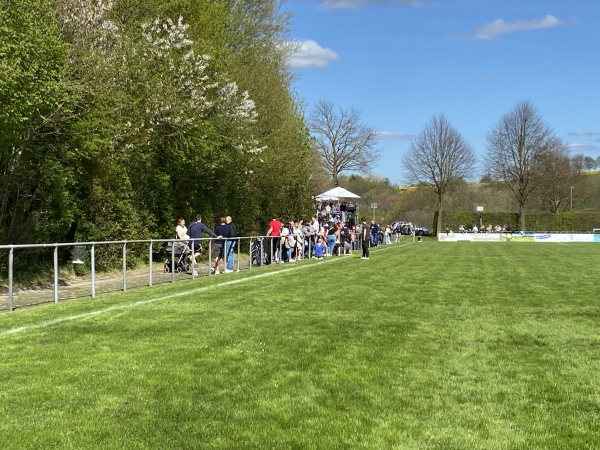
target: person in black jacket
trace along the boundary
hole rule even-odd
[[[203,233],[205,233],[212,237],[216,238],[219,237],[202,222],[202,217],[200,214],[196,214],[195,219],[197,220],[191,224],[187,231],[189,237],[194,240],[193,244],[194,248],[194,257],[198,255],[201,251],[201,243],[199,239],[201,239]]]
[[[220,224],[216,226],[214,232],[219,236],[219,240],[215,240],[213,247],[213,256],[215,260],[213,268],[211,269],[211,273],[218,274],[220,273],[219,269],[219,265],[225,255],[224,248],[226,240],[230,237],[231,227],[227,223],[225,217],[221,217]]]
[[[188,235],[192,241],[193,245],[193,262],[195,266],[196,261],[196,257],[199,256],[202,250],[201,246],[201,242],[202,234],[205,233],[212,237],[216,238],[220,237],[211,230],[202,222],[202,218],[201,214],[196,214],[195,219],[197,221],[193,222],[187,230]],[[197,276],[197,272],[193,274]]]
[[[229,273],[233,272],[235,248],[237,240],[226,240],[226,266],[225,273]],[[232,221],[232,217],[228,215],[226,218],[226,225],[228,225],[230,229],[229,232],[229,238],[237,238],[237,231],[235,226]]]
[[[371,230],[367,223],[363,217],[362,222],[362,249],[363,251],[361,259],[369,259],[369,249],[371,238]]]

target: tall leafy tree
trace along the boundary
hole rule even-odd
[[[310,206],[310,146],[305,124],[289,85],[293,76],[285,61],[289,50],[284,44],[288,17],[280,12],[281,0],[238,0],[183,2],[176,0],[149,0],[145,2],[96,0],[15,0],[9,9],[2,9],[0,52],[1,145],[0,158],[5,175],[0,182],[3,238],[19,232],[22,239],[31,243],[35,228],[43,232],[39,240],[106,239],[147,237],[145,229],[161,237],[171,233],[175,217],[200,211],[209,217],[225,211],[235,216],[241,230],[260,230],[260,222],[271,212],[300,215]]]
[[[13,243],[46,241],[61,238],[61,231],[68,227],[73,215],[73,197],[71,188],[75,174],[65,162],[67,149],[66,140],[74,117],[79,84],[70,80],[67,60],[68,46],[60,39],[54,2],[49,0],[14,0],[0,9],[0,171],[0,241]]]
[[[228,55],[224,60],[228,65],[228,72],[235,74],[235,78],[243,88],[248,90],[256,104],[258,114],[257,135],[265,146],[247,190],[236,198],[252,197],[255,201],[244,201],[248,214],[259,218],[260,230],[264,232],[271,213],[285,217],[300,217],[309,213],[312,205],[311,195],[315,193],[310,161],[312,151],[309,145],[309,137],[302,112],[292,94],[291,83],[294,76],[287,63],[291,47],[281,44],[287,41],[290,17],[282,11],[280,0],[224,1],[230,8],[227,30],[229,38]],[[254,212],[247,209],[250,204],[254,205]]]

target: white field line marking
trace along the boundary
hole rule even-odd
[[[99,310],[81,314],[63,317],[33,325],[25,326],[11,329],[0,332],[0,336],[11,335],[31,330],[46,328],[65,322],[89,318],[106,313],[119,310],[130,309],[139,306],[141,306],[159,301],[171,299],[196,293],[203,292],[229,285],[237,284],[279,274],[315,266],[312,264],[307,264],[287,268],[244,278],[224,282],[209,286],[204,286],[168,295],[137,302],[111,306]],[[334,261],[341,261],[345,258],[341,256],[336,258],[327,258],[319,263],[328,263]],[[383,247],[377,251],[385,250]]]

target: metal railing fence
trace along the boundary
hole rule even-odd
[[[235,272],[272,263],[285,262],[288,250],[283,239],[269,236],[234,237],[228,240],[213,238],[192,239],[184,241],[173,239],[130,240],[41,244],[0,245],[0,252],[7,251],[8,255],[6,301],[0,300],[0,310],[14,311],[15,305],[15,287],[14,283],[15,267],[15,251],[31,249],[44,249],[52,251],[52,303],[59,303],[59,293],[65,289],[60,282],[59,249],[71,248],[71,257],[68,265],[75,264],[85,265],[86,271],[90,278],[85,295],[78,294],[73,298],[96,297],[98,289],[98,275],[97,252],[100,247],[119,246],[121,257],[121,280],[118,287],[111,290],[128,291],[128,258],[128,251],[133,244],[147,246],[146,250],[148,269],[147,280],[142,286],[151,286],[168,282],[175,283],[178,279],[195,278],[200,276],[200,270],[204,270],[207,276],[211,276],[214,258],[213,251],[216,241],[225,241],[223,245],[224,252],[228,248],[227,241],[236,243],[232,246]],[[190,249],[194,249],[197,242],[203,250],[200,254],[200,261],[186,253],[184,257],[189,260],[187,267],[180,267],[178,259],[182,255],[173,250],[181,243],[189,245]],[[301,249],[295,250],[305,258],[311,258],[316,236],[306,236]],[[166,257],[161,271],[155,267],[155,255]],[[221,264],[226,265],[228,254],[224,254]],[[206,255],[206,247],[208,251],[207,263],[203,263]],[[166,250],[170,244],[171,252]],[[63,263],[63,269],[68,264]]]

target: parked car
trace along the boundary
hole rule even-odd
[[[403,221],[399,220],[392,223],[392,228],[395,233],[398,227],[401,229],[401,234],[406,235],[410,235],[413,227],[415,231],[415,235],[420,236],[429,236],[429,228],[420,226],[408,221]]]
[[[417,226],[415,226],[417,236],[429,236],[429,228],[425,227]]]

